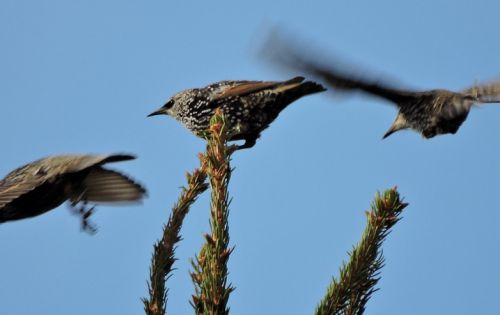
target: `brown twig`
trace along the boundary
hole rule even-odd
[[[227,305],[230,293],[235,289],[227,281],[228,272],[227,263],[232,250],[229,246],[229,234],[228,223],[229,209],[228,186],[231,173],[230,164],[230,156],[233,151],[226,146],[228,133],[227,126],[222,112],[218,110],[210,122],[210,130],[208,137],[207,153],[205,157],[207,172],[212,190],[210,216],[211,233],[205,235],[205,243],[196,258],[192,263],[194,270],[191,275],[195,286],[195,293],[193,297],[192,304],[197,314],[221,315],[230,313]]]
[[[174,257],[176,245],[182,238],[180,232],[184,218],[188,212],[190,207],[195,201],[199,195],[203,193],[208,187],[206,180],[206,167],[204,164],[204,158],[200,156],[201,164],[201,168],[197,169],[191,174],[187,173],[188,186],[183,188],[181,195],[173,208],[167,224],[164,226],[162,238],[154,246],[154,251],[150,271],[150,280],[148,284],[149,290],[149,299],[143,299],[145,313],[149,315],[164,315],[166,312],[167,296],[168,290],[165,285],[167,280],[171,275],[172,267],[177,258]]]

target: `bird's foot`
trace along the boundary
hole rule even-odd
[[[237,150],[239,150],[251,148],[256,144],[257,138],[248,138],[250,139],[245,139],[245,143],[244,143],[241,145],[237,145],[236,151]]]
[[[233,144],[226,147],[226,154],[229,155],[233,154],[235,151],[239,150],[240,146],[241,145],[237,145]]]
[[[86,203],[84,203],[80,206],[79,207],[74,203],[71,204],[71,209],[73,213],[80,216],[81,220],[81,227],[82,231],[84,231],[90,234],[95,234],[97,231],[97,226],[94,224],[89,220],[90,216],[94,213],[95,207],[96,206],[93,206],[88,209],[86,209]]]
[[[81,226],[82,230],[90,234],[95,234],[97,231],[97,226],[89,220],[89,217],[94,213],[95,207],[96,206],[94,206],[86,210],[82,208],[81,216]]]

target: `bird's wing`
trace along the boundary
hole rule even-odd
[[[342,90],[346,91],[351,90],[359,90],[391,101],[397,104],[415,97],[415,92],[399,90],[389,87],[389,86],[379,82],[370,82],[360,78],[356,78],[343,74],[339,71],[332,69],[334,68],[321,67],[312,63],[302,64],[303,69],[308,72],[321,78],[333,88],[338,90]]]
[[[291,62],[290,66],[299,70],[320,78],[324,80],[331,88],[342,91],[351,91],[358,90],[380,97],[384,98],[397,104],[407,101],[414,98],[418,92],[408,91],[397,89],[390,86],[379,81],[370,81],[361,77],[347,74],[332,66],[323,66],[310,60],[308,60],[303,56],[299,56],[295,54],[289,57]]]
[[[296,41],[292,40],[288,37],[277,33],[272,33],[265,45],[262,55],[271,60],[274,64],[310,75],[315,76],[325,81],[330,87],[339,91],[351,91],[358,90],[387,99],[397,104],[403,102],[415,99],[417,92],[398,89],[377,80],[370,80],[362,75],[356,75],[356,72],[352,71],[353,65],[343,65],[339,62],[334,60],[327,63],[317,61],[324,60],[323,54],[307,55],[302,49],[303,45],[298,45]],[[348,67],[349,71],[341,70]]]
[[[41,159],[25,165],[9,173],[4,179],[0,181],[0,208],[8,204],[17,198],[34,190],[46,182],[65,174],[77,172],[97,165],[101,165],[105,163],[123,161],[136,158],[132,155],[120,154],[113,155],[65,155],[53,156]]]
[[[34,190],[40,186],[47,181],[46,177],[42,175],[20,173],[19,169],[13,172],[12,172],[4,179],[0,181],[0,209],[6,205],[10,203],[21,196],[26,194]]]
[[[102,165],[106,163],[116,162],[130,160],[135,159],[135,157],[131,155],[125,154],[112,154],[108,155],[61,155],[57,156],[49,157],[43,160],[43,164],[46,165],[50,175],[55,176],[65,174],[78,172],[97,165]]]
[[[146,190],[140,185],[121,173],[115,171],[104,169],[99,166],[97,167],[93,167],[88,174],[83,180],[81,186],[83,190],[83,199],[90,202],[99,203],[130,202],[139,201],[146,195]],[[78,196],[72,196],[72,198],[81,198],[82,194],[78,194]]]
[[[263,90],[270,89],[274,89],[280,87],[285,87],[296,86],[300,84],[304,79],[303,77],[296,77],[286,81],[237,81],[230,87],[226,88],[215,96],[212,100],[218,100],[230,97],[237,96],[243,96],[258,92]]]
[[[478,84],[471,87],[462,91],[463,94],[471,96],[475,98],[478,102],[485,103],[500,103],[500,80],[499,80],[484,84]]]

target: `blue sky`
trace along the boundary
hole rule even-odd
[[[100,207],[93,219],[101,229],[94,237],[80,232],[78,219],[63,206],[38,218],[1,225],[0,230],[0,314],[141,314],[141,297],[145,296],[152,245],[156,241],[185,180],[184,173],[198,166],[197,155],[205,144],[168,117],[145,118],[175,92],[225,79],[284,80],[298,74],[279,70],[260,60],[256,53],[269,27],[279,25],[375,73],[398,80],[405,86],[420,89],[434,88],[463,89],[476,81],[492,80],[500,75],[499,2],[493,1],[424,0],[407,4],[400,1],[254,1],[242,3],[231,1],[62,1],[4,0],[0,1],[0,130],[3,136],[0,176],[27,162],[50,154],[128,152],[138,154],[139,160],[114,165],[148,186],[149,196],[142,206]],[[380,100],[359,95],[348,97],[325,93],[304,98],[287,108],[252,149],[235,153],[232,164],[235,168],[231,184],[231,243],[237,246],[230,260],[230,280],[236,288],[229,301],[234,314],[311,314],[353,244],[357,242],[365,225],[365,213],[376,191],[396,185],[410,205],[384,245],[386,261],[378,291],[369,302],[367,314],[500,314],[497,285],[500,280],[499,228],[500,152],[498,145],[500,106],[490,105],[475,109],[455,136],[443,136],[427,141],[414,132],[401,132],[381,141],[397,110]],[[167,282],[170,289],[168,310],[172,314],[190,314],[188,301],[194,290],[189,277],[189,261],[200,248],[208,225],[208,193],[192,209],[185,221],[174,276]]]

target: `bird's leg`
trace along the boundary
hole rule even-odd
[[[87,203],[85,200],[82,200],[82,196],[79,196],[79,197],[71,202],[71,206],[70,208],[73,213],[80,216],[81,218],[81,226],[82,230],[91,234],[95,234],[97,232],[97,228],[94,224],[90,222],[89,218],[94,212],[95,206],[93,206],[88,209],[86,209]],[[79,207],[78,205],[81,201],[81,205]]]
[[[229,136],[229,140],[239,140],[244,139],[245,143],[241,145],[233,145],[228,148],[231,152],[231,153],[237,150],[239,150],[253,147],[256,143],[257,138],[258,139],[259,135],[255,136],[251,134],[250,130],[250,126],[246,123],[242,122],[237,122],[234,126]]]
[[[80,211],[82,221],[81,222],[82,230],[87,232],[91,234],[95,234],[97,231],[97,226],[90,221],[89,218],[94,212],[95,206],[90,207],[88,210],[85,210],[85,205],[83,205]]]
[[[81,189],[77,187],[70,187],[70,191],[71,199],[70,208],[73,213],[80,216],[81,220],[81,228],[82,230],[91,234],[95,234],[97,231],[97,227],[89,221],[89,217],[94,213],[95,205],[87,209],[87,201],[85,196],[86,192],[85,189]]]
[[[81,202],[85,200],[84,199],[85,191],[83,191],[75,198],[71,198],[71,209],[74,211],[76,211],[75,207]]]
[[[241,145],[237,146],[236,150],[247,149],[253,147],[256,143],[257,137],[248,137],[250,138],[245,138],[245,143]]]

